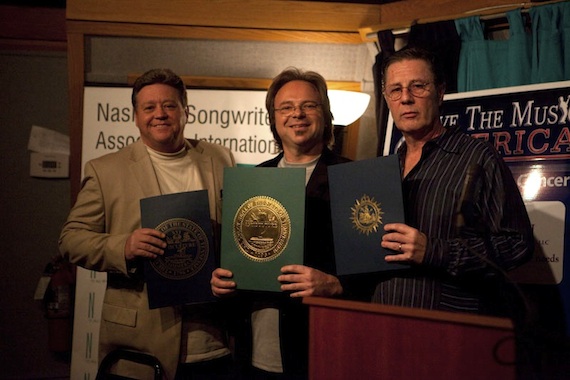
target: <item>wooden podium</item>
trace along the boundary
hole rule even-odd
[[[516,379],[515,356],[515,334],[510,320],[500,318],[399,307],[352,301],[313,297],[303,299],[310,309],[309,378],[313,380],[356,379],[423,380],[432,379],[460,380],[475,379]]]

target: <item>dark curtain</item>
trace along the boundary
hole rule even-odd
[[[422,24],[412,26],[408,38],[408,46],[413,46],[425,48],[434,51],[442,59],[447,83],[447,93],[457,92],[457,72],[461,42],[453,21],[443,21],[434,23]],[[395,51],[394,43],[395,39],[392,31],[382,31],[378,33],[378,39],[381,51],[376,57],[376,61],[373,69],[375,85],[376,108],[378,139],[377,156],[383,155],[383,149],[386,136],[386,130],[389,111],[382,95],[382,81],[381,64],[383,60]]]
[[[457,75],[461,43],[454,21],[443,21],[441,22],[415,25],[411,28],[409,37],[408,46],[418,46],[433,51],[440,58],[445,73],[445,77],[447,85],[446,89],[446,93],[453,93],[457,92]]]
[[[376,114],[378,140],[377,151],[377,156],[382,156],[386,133],[386,128],[389,112],[388,108],[382,93],[382,63],[384,59],[392,54],[395,50],[395,39],[393,33],[390,31],[380,31],[378,34],[378,40],[380,48],[380,53],[376,55],[376,59],[373,68],[373,72],[376,104],[375,108]]]

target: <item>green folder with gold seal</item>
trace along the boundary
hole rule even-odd
[[[281,284],[277,280],[282,266],[292,264],[303,264],[305,196],[305,170],[296,168],[252,167],[233,167],[224,169],[224,180],[222,222],[221,267],[233,272],[232,280],[236,282],[238,290],[251,290],[279,292]]]
[[[337,275],[361,274],[404,269],[409,265],[389,263],[384,260],[386,255],[398,253],[381,247],[381,238],[385,234],[384,225],[388,223],[405,223],[404,205],[402,191],[400,165],[398,156],[394,154],[387,156],[339,164],[328,167],[328,171],[331,201],[331,211]]]

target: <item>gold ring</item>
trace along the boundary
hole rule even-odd
[[[398,252],[399,250],[401,253],[402,249],[402,244],[399,244],[398,248]]]

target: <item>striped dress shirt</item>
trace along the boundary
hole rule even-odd
[[[424,233],[428,238],[425,256],[421,265],[413,265],[407,270],[383,274],[375,289],[372,301],[378,303],[419,308],[487,314],[502,315],[505,305],[500,298],[499,284],[504,285],[508,277],[507,272],[532,258],[534,243],[530,222],[518,188],[510,171],[495,149],[488,143],[471,137],[460,131],[457,126],[446,130],[443,134],[424,145],[421,158],[417,164],[402,181],[406,214],[406,223]],[[474,212],[466,216],[467,227],[459,228],[457,216],[458,205],[465,204],[462,193],[468,168],[478,166],[482,169],[480,177],[471,184],[472,195],[469,204],[475,204]],[[405,143],[397,152],[402,163],[406,153]]]

